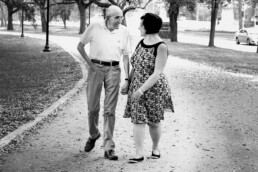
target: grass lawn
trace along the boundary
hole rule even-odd
[[[55,44],[51,44],[52,51],[47,53],[42,52],[45,41],[36,39],[28,38],[27,37],[22,39],[17,36],[4,35],[0,35],[0,53],[1,51],[0,60],[0,139],[10,132],[16,129],[21,125],[29,121],[33,120],[36,116],[70,90],[71,90],[76,83],[82,76],[81,70],[79,64],[66,52]]]
[[[258,53],[245,52],[215,47],[210,47],[202,45],[192,44],[188,43],[184,43],[166,42],[169,47],[171,55],[197,62],[206,64],[212,66],[224,69],[225,70],[239,73],[252,74],[258,74]]]

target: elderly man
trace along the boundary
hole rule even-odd
[[[85,151],[88,152],[94,148],[96,140],[100,138],[100,133],[98,128],[100,105],[100,97],[103,84],[105,92],[104,107],[103,145],[104,151],[104,157],[110,160],[117,160],[118,158],[114,151],[115,145],[113,138],[113,134],[115,123],[115,111],[118,99],[120,83],[120,75],[121,71],[119,63],[122,56],[123,56],[123,61],[125,73],[125,83],[122,88],[122,92],[128,90],[129,61],[129,54],[131,50],[129,33],[125,26],[121,25],[123,14],[119,7],[112,5],[106,10],[106,16],[103,23],[92,23],[81,36],[80,41],[77,48],[81,55],[85,60],[89,67],[87,87],[86,91],[87,93],[88,114],[89,132],[90,137],[88,139],[85,146]],[[84,46],[89,43],[90,45],[90,50],[89,55],[85,52]]]

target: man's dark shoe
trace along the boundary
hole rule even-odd
[[[104,156],[104,158],[111,160],[118,160],[118,156],[116,154],[115,156],[115,151],[113,150],[107,150],[109,151],[105,151]]]
[[[100,136],[100,132],[99,135],[94,139],[88,138],[88,141],[86,142],[85,149],[84,147],[85,152],[89,152],[90,151],[95,147],[95,143],[97,139],[99,139],[101,135]]]

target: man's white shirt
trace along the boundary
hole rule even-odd
[[[91,23],[89,26],[82,35],[80,39],[80,42],[86,45],[90,42],[90,49],[89,56],[91,59],[95,59],[103,61],[120,61],[122,55],[129,55],[130,52],[131,54],[131,41],[129,32],[125,26],[121,25],[120,24],[119,29],[116,29],[113,31],[108,30],[105,24],[105,20],[101,23]]]

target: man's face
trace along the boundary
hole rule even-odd
[[[122,23],[123,17],[121,13],[115,13],[111,16],[108,16],[108,21],[110,29],[119,29],[120,24]]]

